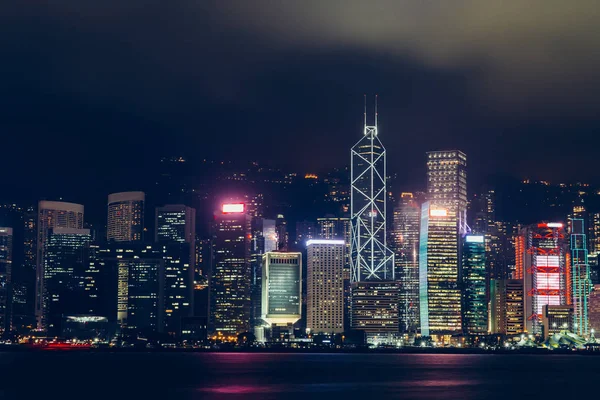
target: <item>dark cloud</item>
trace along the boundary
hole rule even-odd
[[[37,196],[69,186],[59,175],[74,164],[80,177],[91,177],[88,190],[104,191],[124,170],[129,180],[161,153],[182,152],[198,157],[256,159],[290,168],[320,170],[349,162],[349,149],[361,133],[363,93],[380,93],[380,133],[388,149],[390,170],[399,172],[407,184],[424,183],[424,151],[458,146],[468,152],[474,183],[498,173],[551,179],[597,179],[593,168],[599,141],[600,28],[596,2],[582,0],[570,4],[552,1],[502,2],[455,1],[443,3],[341,0],[292,2],[252,1],[133,1],[123,2],[16,2],[0,10],[0,42],[3,58],[0,68],[0,119],[5,161],[14,167],[7,178],[7,187],[20,191],[25,186]]]

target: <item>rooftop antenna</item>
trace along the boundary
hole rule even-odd
[[[365,93],[364,95],[364,125],[366,128],[367,124],[367,98]]]
[[[378,95],[376,93],[375,102],[375,127],[377,127],[377,121],[378,117],[377,106]]]

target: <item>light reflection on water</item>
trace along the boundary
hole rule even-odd
[[[600,357],[569,355],[471,355],[315,354],[200,353],[44,353],[0,353],[0,377],[0,393],[14,393],[25,388],[32,396],[38,392],[45,398],[65,397],[63,392],[66,382],[73,393],[86,393],[92,384],[95,394],[105,395],[109,398],[170,399],[280,399],[291,400],[357,398],[368,400],[391,399],[480,399],[559,398],[581,390],[581,382],[595,382],[600,361]],[[36,374],[35,385],[17,385],[18,380],[35,365]],[[572,371],[577,371],[577,380],[572,379]]]

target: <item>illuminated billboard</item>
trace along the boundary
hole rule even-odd
[[[233,203],[229,204],[223,204],[222,207],[222,211],[224,214],[231,213],[243,213],[245,210],[245,205],[242,203]]]
[[[465,242],[476,243],[484,243],[484,236],[482,235],[467,235],[465,240],[467,241]]]
[[[446,217],[447,215],[447,210],[445,209],[430,209],[430,216],[435,217]]]

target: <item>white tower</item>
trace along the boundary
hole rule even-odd
[[[375,108],[375,126],[367,126],[366,103],[364,118],[364,135],[351,150],[351,282],[380,281],[394,281],[394,253],[386,246],[386,151],[378,137],[377,120],[377,102]]]

